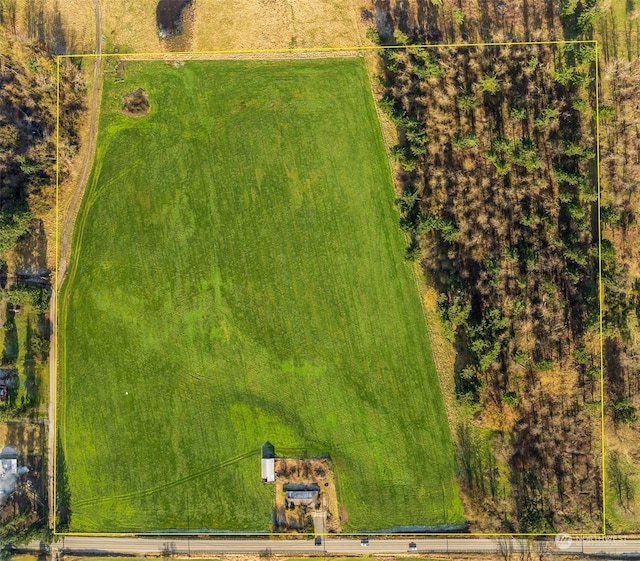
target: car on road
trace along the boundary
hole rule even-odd
[[[366,537],[361,539],[361,546],[364,547],[368,546],[369,544],[369,539]]]
[[[314,541],[314,545],[317,546],[323,545],[322,544],[322,540],[321,536],[316,536]]]
[[[410,542],[409,545],[409,551],[417,551],[417,546],[415,542]]]

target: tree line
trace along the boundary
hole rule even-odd
[[[2,307],[4,343],[1,358],[2,377],[9,380],[9,399],[0,403],[0,419],[13,419],[40,415],[42,406],[41,377],[49,356],[49,274],[46,258],[47,237],[53,240],[53,232],[45,232],[42,218],[51,213],[56,201],[56,179],[63,183],[71,174],[71,167],[79,149],[80,129],[86,109],[86,84],[81,61],[61,58],[59,68],[55,56],[73,49],[73,39],[66,30],[58,8],[43,0],[0,0],[0,303]],[[43,457],[29,459],[30,482],[20,484],[0,512],[0,543],[23,543],[35,539],[49,539],[46,498],[43,481]],[[2,551],[3,558],[11,554]]]

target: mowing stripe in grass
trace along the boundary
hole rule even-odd
[[[61,295],[61,386],[60,429],[72,503],[72,531],[135,531],[167,528],[268,529],[274,490],[261,484],[259,457],[253,454],[266,439],[281,449],[331,454],[339,481],[339,498],[346,510],[345,530],[462,522],[463,514],[454,474],[453,450],[419,299],[410,268],[403,260],[404,241],[394,204],[393,186],[365,69],[360,58],[274,62],[198,61],[177,68],[161,62],[127,62],[125,82],[105,81],[96,162],[79,218],[70,273]],[[151,114],[134,119],[120,112],[122,95],[142,86],[151,101]]]

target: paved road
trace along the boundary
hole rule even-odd
[[[122,554],[132,555],[175,554],[186,555],[240,553],[264,554],[265,552],[291,554],[327,553],[333,555],[409,554],[409,538],[379,539],[371,536],[368,547],[362,547],[359,539],[334,537],[324,538],[322,546],[315,546],[312,539],[286,540],[250,539],[188,539],[184,538],[174,539],[170,536],[159,538],[121,537],[66,537],[51,546],[54,554],[63,550],[67,553]],[[516,553],[535,550],[559,554],[602,554],[619,555],[640,554],[640,540],[607,537],[575,538],[563,542],[564,548],[560,548],[553,539],[535,542],[522,539],[506,538],[441,537],[413,539],[417,547],[417,553],[498,553],[509,551]],[[29,549],[38,550],[41,544],[31,543]]]
[[[68,258],[75,219],[89,176],[92,167],[97,133],[97,125],[101,88],[101,57],[97,55],[94,60],[93,86],[90,99],[89,114],[89,128],[86,145],[84,149],[85,157],[68,206],[64,213],[64,223],[60,226],[62,233],[58,242],[58,268],[52,292],[49,310],[51,325],[49,364],[50,368],[49,383],[49,395],[48,414],[49,426],[47,448],[47,467],[49,510],[49,526],[53,527],[55,512],[54,481],[54,469],[53,462],[55,442],[55,407],[57,392],[56,368],[57,364],[57,294],[67,272]],[[95,52],[99,55],[101,51],[101,17],[100,0],[93,0],[95,13]]]

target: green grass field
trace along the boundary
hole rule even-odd
[[[2,349],[3,369],[15,373],[12,390],[13,394],[10,399],[15,408],[8,411],[18,411],[18,416],[29,415],[38,415],[45,412],[48,395],[48,346],[45,335],[47,327],[46,322],[30,303],[23,303],[20,314],[11,314],[7,312],[7,302],[2,300],[2,312],[5,318],[5,322],[0,333],[0,348]],[[2,418],[5,408],[9,401],[0,403],[0,418]],[[7,412],[8,418],[11,419],[12,413]]]
[[[259,447],[269,439],[280,455],[331,454],[338,478],[338,494],[347,514],[345,531],[462,522],[464,518],[456,481],[453,449],[418,292],[409,266],[403,260],[405,240],[398,226],[391,176],[364,65],[360,58],[277,62],[189,62],[179,69],[162,62],[128,62],[123,84],[106,77],[95,165],[76,226],[73,262],[60,299],[60,461],[65,462],[71,511],[70,530],[112,532],[181,528],[268,530],[274,489],[261,483]],[[148,116],[133,118],[121,113],[122,95],[141,86],[148,92],[152,108]]]

